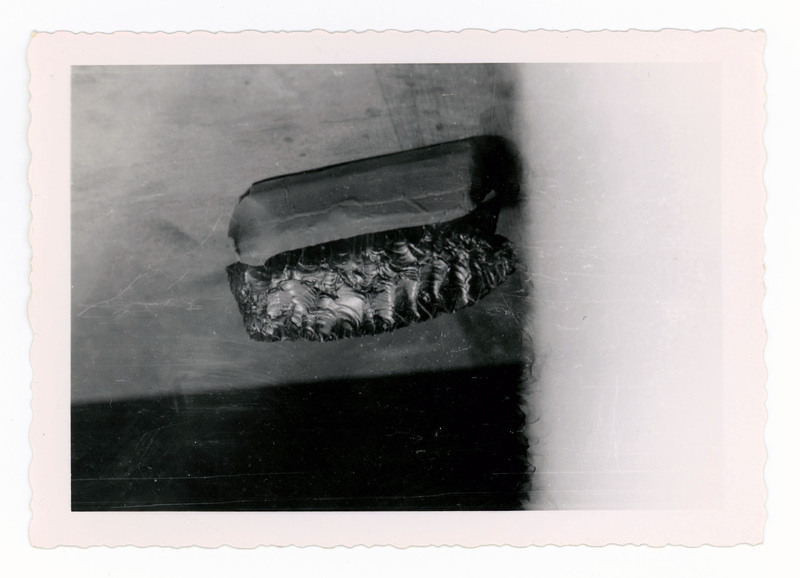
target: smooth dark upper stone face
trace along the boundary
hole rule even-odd
[[[494,136],[481,136],[350,162],[257,182],[242,196],[233,214],[229,229],[241,262],[259,266],[269,258],[283,252],[364,234],[450,221],[467,215],[489,198],[500,197],[507,199],[518,190],[515,155],[506,139]]]

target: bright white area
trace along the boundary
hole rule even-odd
[[[534,508],[613,508],[712,507],[721,503],[723,421],[721,293],[720,280],[720,67],[712,65],[555,64],[523,66],[520,111],[527,123],[525,151],[531,170],[528,180],[531,220],[529,249],[534,288],[533,321],[539,378],[533,398],[534,481]]]

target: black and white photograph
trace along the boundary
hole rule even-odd
[[[535,514],[615,512],[624,520],[661,512],[671,520],[646,532],[611,523],[619,533],[575,535],[570,524],[557,524],[539,543],[605,543],[615,535],[634,542],[722,543],[757,539],[763,512],[763,441],[763,412],[752,402],[764,394],[756,346],[764,340],[760,312],[759,245],[740,252],[737,243],[762,226],[741,207],[757,206],[763,192],[758,164],[731,169],[730,145],[760,129],[758,85],[737,80],[722,57],[706,58],[691,40],[688,59],[544,59],[537,57],[415,60],[331,58],[331,62],[112,62],[77,60],[68,67],[68,233],[60,270],[68,279],[68,375],[68,453],[68,513],[374,513],[523,512]],[[710,54],[741,51],[742,77],[758,75],[758,34],[709,36]],[[707,534],[669,534],[694,521],[724,519],[732,509],[742,522],[737,531],[716,522]],[[731,126],[730,86],[744,86],[736,131]],[[743,469],[730,454],[734,446],[750,459]],[[533,518],[516,518],[520,533]],[[747,378],[741,397],[730,395]]]
[[[530,270],[525,261],[526,223],[519,206],[521,172],[512,139],[514,72],[495,65],[74,67],[72,71],[72,509],[315,510],[519,509],[527,505],[531,478],[524,398],[533,362],[529,317]]]

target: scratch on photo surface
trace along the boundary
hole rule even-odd
[[[79,313],[78,312],[78,316],[81,317],[90,310],[96,307],[109,304],[123,295],[134,286],[134,285],[146,272],[142,272],[137,275],[130,283],[117,294],[110,298],[88,306]]]
[[[179,279],[174,282],[168,287],[167,287],[166,291],[168,291],[171,289],[181,281],[185,278],[189,271],[188,268]]]

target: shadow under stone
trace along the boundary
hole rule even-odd
[[[134,510],[301,511],[474,510],[510,510],[522,508],[527,500],[532,467],[529,463],[522,395],[526,369],[522,364],[453,371],[267,387],[249,390],[76,405],[72,407],[72,511]]]

